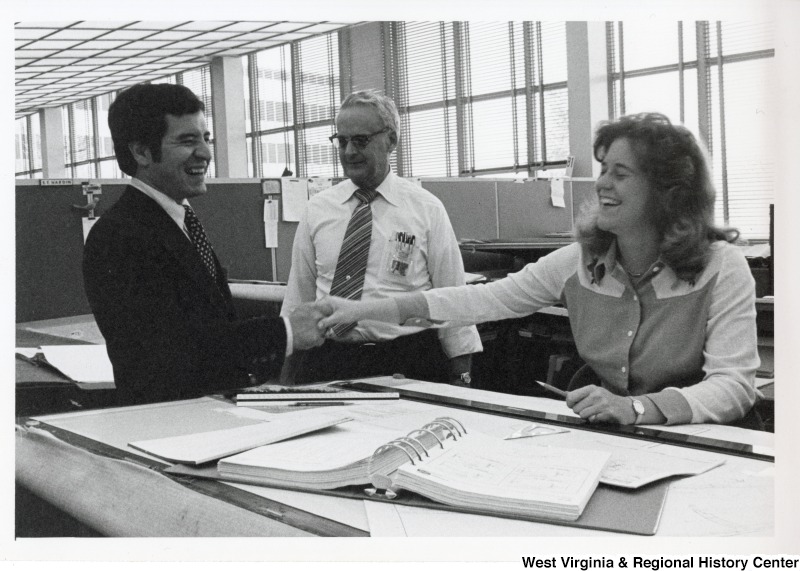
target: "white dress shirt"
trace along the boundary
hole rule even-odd
[[[189,205],[189,201],[185,199],[179,203],[167,195],[136,178],[132,178],[129,184],[155,201],[161,207],[183,232],[191,242],[188,230],[185,225],[185,216],[186,212],[183,205]],[[291,325],[287,316],[282,316],[285,324],[286,332],[286,357],[290,356],[293,351],[293,342]]]
[[[450,221],[440,200],[426,190],[390,172],[376,190],[380,193],[372,202],[372,238],[361,300],[387,298],[406,293],[465,284],[462,256]],[[359,199],[353,195],[357,187],[352,181],[347,180],[312,197],[300,221],[294,240],[291,271],[281,313],[285,317],[300,303],[322,299],[329,294],[346,228]],[[476,326],[460,326],[437,330],[443,350],[449,358],[481,351],[482,346]],[[390,340],[403,335],[419,332],[421,328],[363,320],[346,340],[370,342]]]

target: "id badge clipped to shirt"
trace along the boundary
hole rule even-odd
[[[398,231],[393,233],[392,239],[389,242],[386,260],[386,265],[385,270],[389,276],[397,278],[405,278],[409,276],[413,267],[413,252],[415,247],[416,237],[406,232],[402,232]]]

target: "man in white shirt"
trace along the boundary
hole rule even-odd
[[[309,304],[282,318],[263,317],[237,320],[225,273],[187,199],[206,193],[205,176],[211,157],[203,103],[185,86],[166,84],[139,84],[120,93],[109,109],[109,124],[120,169],[134,178],[116,203],[102,215],[89,234],[84,251],[84,285],[95,319],[106,341],[120,404],[133,404],[191,397],[248,385],[251,372],[277,377],[284,359],[294,349],[307,349],[323,342],[315,323],[322,315]]]
[[[309,202],[295,235],[291,270],[281,315],[288,315],[300,304],[332,295],[368,300],[439,287],[463,285],[465,281],[461,254],[446,212],[441,202],[425,189],[397,176],[390,169],[389,158],[400,140],[399,115],[393,100],[376,92],[360,91],[345,98],[336,120],[337,133],[329,139],[338,147],[339,157],[347,180],[314,196]],[[437,329],[363,321],[347,332],[329,332],[328,338],[321,347],[300,353],[286,372],[289,382],[299,383],[399,373],[411,378],[441,382],[468,382],[472,354],[483,349],[475,326]],[[372,219],[359,232],[367,234],[363,255],[366,259],[361,278],[347,251],[343,245],[353,241],[348,228],[355,223],[357,211],[365,207]],[[352,287],[339,285],[352,280],[359,282]]]

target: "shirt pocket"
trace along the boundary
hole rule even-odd
[[[415,279],[415,274],[419,260],[419,247],[415,236],[409,233],[397,231],[392,233],[383,250],[379,271],[379,281],[402,285],[411,285]]]

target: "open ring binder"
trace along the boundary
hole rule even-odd
[[[397,448],[403,451],[408,457],[412,465],[417,465],[414,459],[402,445],[410,446],[417,454],[419,462],[424,460],[414,444],[419,445],[426,458],[430,458],[428,447],[422,440],[426,435],[433,436],[434,442],[430,445],[434,446],[438,443],[439,447],[444,450],[444,442],[448,437],[457,440],[455,433],[458,433],[459,437],[466,433],[461,423],[454,419],[447,417],[440,417],[418,429],[412,431],[402,438],[396,439],[381,446],[374,451],[368,464],[368,470],[370,474],[370,481],[374,487],[365,489],[365,493],[371,496],[381,495],[389,499],[395,499],[398,490],[394,488],[391,479],[388,474],[382,473],[375,466],[375,459],[391,448]],[[440,436],[435,433],[437,428],[442,432],[447,431],[447,435]]]
[[[371,481],[373,476],[377,474],[382,485],[387,481],[382,477],[387,475],[379,473],[380,468],[376,468],[376,459],[386,452],[391,448],[397,448],[403,451],[408,457],[412,465],[416,465],[414,459],[402,445],[408,445],[415,451],[420,462],[424,460],[414,443],[419,445],[426,457],[430,457],[428,450],[429,446],[422,441],[425,435],[431,435],[435,441],[432,445],[438,444],[444,450],[444,441],[451,437],[454,441],[458,440],[456,433],[460,436],[467,433],[461,423],[454,419],[447,417],[440,417],[418,429],[412,431],[402,438],[393,440],[379,447],[373,452],[368,465]],[[442,432],[447,431],[447,435],[438,436],[435,431],[437,427]],[[373,486],[380,487],[373,481]]]
[[[348,486],[375,487],[375,493],[390,499],[406,489],[441,504],[498,515],[572,521],[578,518],[595,490],[611,453],[595,450],[585,450],[539,445],[534,442],[509,441],[466,429],[463,423],[451,417],[439,417],[402,436],[393,431],[366,431],[355,421],[344,423],[322,432],[257,448],[219,460],[217,468],[220,475],[247,482],[303,489],[328,490]]]
[[[217,466],[202,470],[174,467],[166,470],[171,473],[367,499],[390,500],[400,504],[538,521],[643,534],[655,533],[669,483],[658,483],[638,489],[623,489],[606,485],[596,489],[611,454],[595,449],[577,449],[541,444],[533,439],[509,440],[466,429],[464,424],[452,418],[437,418],[403,436],[394,430],[371,427],[368,431],[355,420],[296,438],[260,447],[220,460]],[[631,519],[631,511],[639,515]]]
[[[634,467],[647,452],[637,451],[630,460],[614,451],[614,460],[608,462],[611,453],[594,448],[558,446],[554,439],[508,439],[471,430],[455,418],[436,418],[427,423],[407,422],[402,431],[354,420],[223,458],[214,466],[193,467],[178,465],[165,470],[168,474],[207,478],[312,492],[352,498],[394,502],[402,505],[563,524],[578,527],[650,535],[655,533],[670,483],[662,478],[673,475],[701,473],[719,464],[666,455],[670,469],[662,468],[654,479],[643,480],[651,471],[622,488],[629,463]]]
[[[394,500],[403,488],[444,504],[460,507],[468,507],[501,515],[534,516],[573,521],[579,517],[597,486],[603,469],[610,456],[607,452],[575,450],[545,446],[519,446],[478,433],[469,434],[461,421],[441,416],[400,438],[391,441],[377,448],[369,459],[368,470],[372,487],[364,491],[371,496],[380,495]],[[388,459],[387,455],[397,455],[395,449],[401,450],[406,458]],[[409,448],[416,452],[416,457],[409,452]]]

